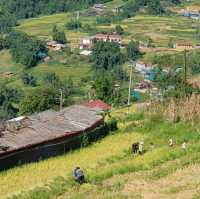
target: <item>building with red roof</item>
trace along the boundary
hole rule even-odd
[[[92,100],[92,101],[85,103],[84,106],[91,108],[95,110],[106,111],[110,110],[112,107],[112,106],[106,103],[101,100]]]

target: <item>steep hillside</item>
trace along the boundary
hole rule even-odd
[[[53,158],[37,163],[16,168],[0,174],[0,190],[1,198],[23,191],[25,192],[12,199],[31,199],[36,198],[47,199],[60,198],[58,199],[71,198],[81,199],[88,198],[117,198],[169,198],[198,198],[199,182],[199,178],[196,176],[199,171],[200,155],[199,130],[199,126],[181,122],[175,124],[161,120],[158,116],[149,118],[145,116],[141,112],[135,113],[133,112],[127,116],[127,109],[120,109],[111,114],[119,119],[119,130],[93,145],[57,158]],[[80,186],[75,183],[72,178],[72,169],[78,165],[85,171],[88,183]],[[144,140],[144,145],[145,153],[142,155],[134,155],[130,153],[131,143]],[[177,145],[171,149],[168,145],[169,138],[173,138]],[[185,138],[188,142],[188,146],[185,150],[181,148],[181,144]],[[151,143],[156,147],[151,149]],[[34,189],[30,192],[26,191]]]

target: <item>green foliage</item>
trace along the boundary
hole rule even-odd
[[[15,17],[12,13],[8,13],[7,11],[3,12],[0,12],[0,33],[6,33],[10,31],[13,26],[17,25],[17,21]]]
[[[33,87],[37,85],[37,81],[35,77],[32,75],[25,72],[26,73],[23,73],[21,77],[22,81],[24,84],[24,85],[33,86]]]
[[[19,105],[19,108],[20,114],[33,114],[31,113],[46,111],[44,110],[50,109],[55,106],[58,105],[59,101],[58,100],[58,94],[57,90],[52,88],[53,87],[39,87],[26,93],[25,94],[24,98],[21,101]]]
[[[71,19],[71,21],[69,21],[69,22],[65,24],[65,27],[70,30],[74,30],[79,29],[82,27],[82,23],[78,20],[76,19]]]
[[[12,56],[16,63],[20,63],[26,66],[27,67],[32,67],[34,66],[42,59],[41,54],[47,54],[47,50],[45,45],[44,42],[29,36],[26,34],[22,32],[16,31],[12,31],[6,38],[6,39],[8,42]]]
[[[124,29],[119,25],[118,24],[115,28],[116,33],[120,35],[123,35],[124,33]]]
[[[89,140],[87,134],[88,133],[83,133],[81,137],[81,147],[85,147],[89,145]]]
[[[104,72],[98,72],[98,74],[95,79],[94,84],[93,86],[96,92],[96,97],[99,99],[103,100],[107,102],[112,102],[114,95],[113,96],[114,90],[114,85],[113,76],[111,74]]]
[[[58,42],[59,43],[63,44],[67,43],[67,38],[66,40],[65,32],[63,31],[58,30],[57,26],[55,25],[53,28],[53,32],[52,30],[53,34],[52,37],[54,41]]]
[[[127,49],[127,57],[131,60],[136,60],[141,54],[139,50],[139,43],[137,42],[131,41],[127,46],[126,51]]]
[[[46,73],[44,77],[44,83],[47,85],[53,85],[51,86],[55,87],[59,84],[60,80],[58,76],[53,72],[51,73]]]
[[[92,57],[95,63],[95,68],[98,69],[112,70],[115,66],[120,65],[124,62],[124,57],[120,50],[120,48],[118,44],[110,42],[106,42],[100,41],[94,45],[93,50]]]
[[[109,131],[116,131],[118,128],[117,123],[118,125],[118,123],[117,119],[112,117],[107,123]]]
[[[0,50],[1,50],[9,48],[9,44],[8,44],[7,40],[6,40],[4,35],[0,35]]]
[[[148,2],[148,6],[147,11],[148,9],[149,14],[156,15],[162,15],[166,12],[165,11],[162,6],[160,2],[160,0],[149,0]]]
[[[192,74],[195,75],[200,74],[200,65],[198,64],[194,64],[191,66]]]
[[[6,120],[16,116],[17,112],[17,110],[14,105],[15,103],[19,102],[20,97],[20,93],[15,89],[10,88],[4,83],[0,83],[0,120]]]
[[[3,12],[8,11],[6,12],[11,13],[15,15],[18,19],[35,17],[41,15],[49,14],[74,10],[86,8],[94,4],[95,3],[102,3],[110,1],[108,0],[75,0],[77,1],[71,0],[64,0],[60,1],[54,0],[1,0],[0,4],[0,8],[1,6]]]

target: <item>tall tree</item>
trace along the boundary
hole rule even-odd
[[[67,39],[65,35],[65,32],[58,29],[56,25],[53,27],[52,33],[53,31],[53,35],[52,36],[54,41],[58,41],[56,42],[63,44],[67,43]]]
[[[141,54],[139,50],[139,43],[137,42],[131,41],[127,46],[126,51],[127,49],[127,57],[132,60],[136,60]]]
[[[25,33],[18,31],[12,31],[7,37],[6,39],[9,45],[12,56],[16,63],[20,63],[28,67],[31,67],[36,65],[43,57],[43,55],[47,55],[47,51],[45,43],[35,38],[31,37]]]
[[[148,5],[148,9],[147,7],[149,14],[156,15],[162,15],[166,12],[165,11],[160,2],[160,0],[149,0],[147,4]]]
[[[95,68],[97,69],[101,69],[110,70],[114,68],[114,67],[123,63],[124,61],[124,57],[122,53],[120,52],[120,48],[118,44],[110,42],[106,42],[100,41],[94,45],[93,50],[92,56],[95,63]]]

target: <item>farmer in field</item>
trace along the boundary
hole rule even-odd
[[[186,140],[184,140],[181,146],[182,149],[186,149],[187,145]]]
[[[137,143],[133,143],[131,148],[133,149],[131,149],[133,154],[136,154],[138,152],[139,148],[139,142],[135,142]]]
[[[81,167],[76,167],[73,172],[73,174],[75,181],[76,181],[80,184],[83,184],[85,181],[85,177],[83,171],[79,168]]]
[[[169,139],[169,147],[173,147],[174,145],[173,139]]]
[[[154,142],[153,144],[151,141],[150,146],[150,151],[153,151],[155,148]]]
[[[143,148],[144,142],[142,140],[139,144],[139,150],[138,150],[140,155],[144,154],[143,153]]]

